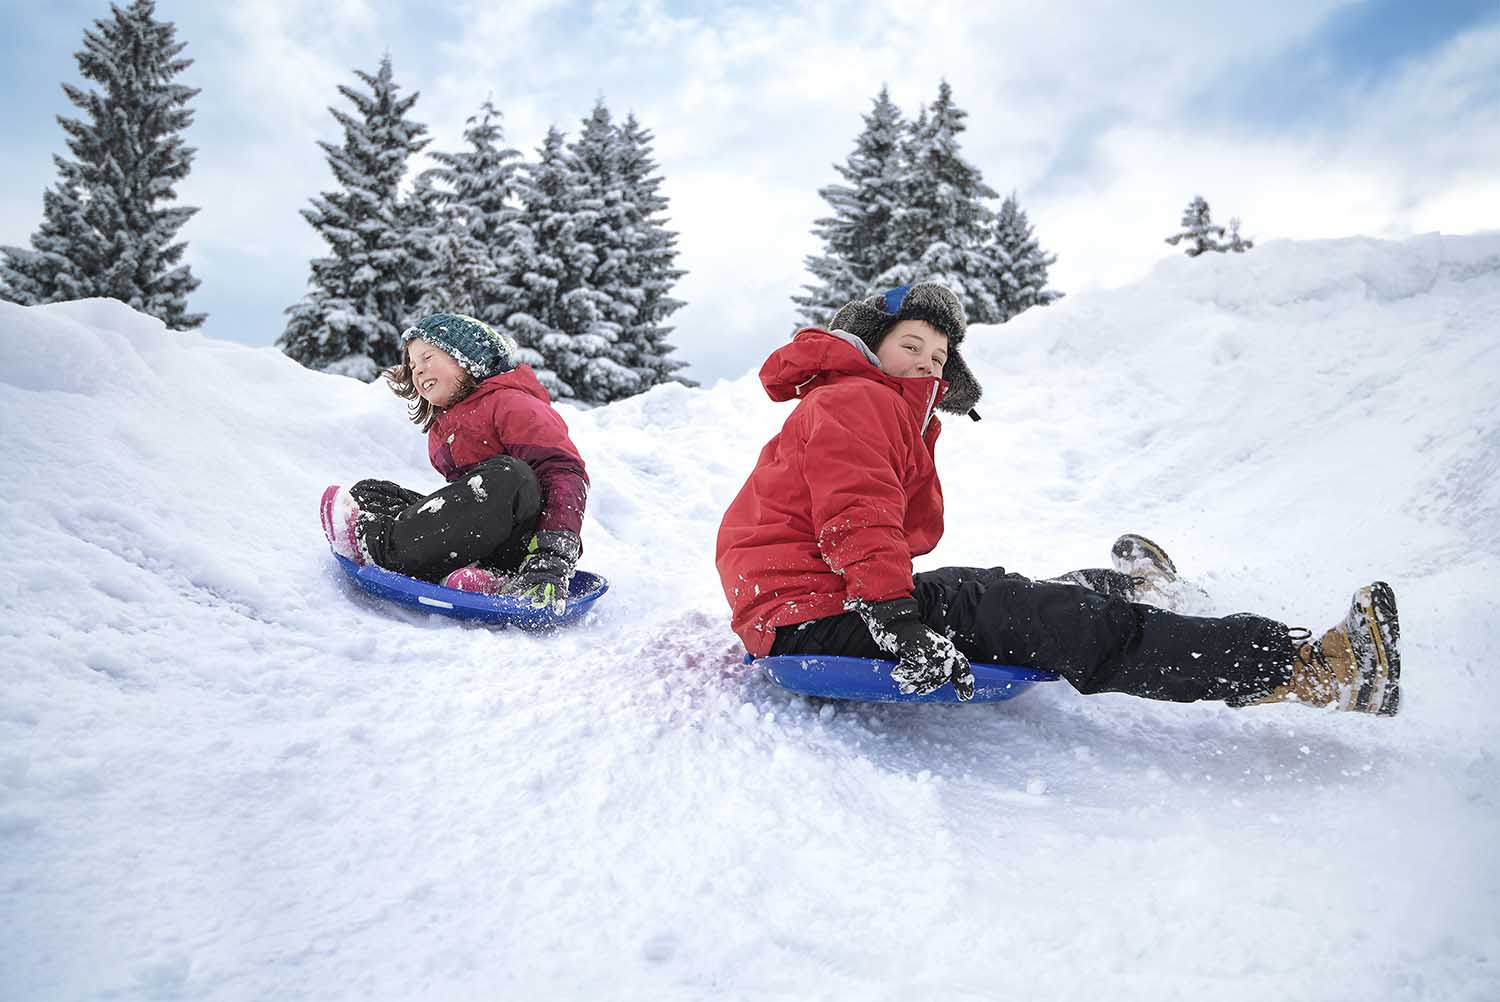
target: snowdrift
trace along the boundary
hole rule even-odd
[[[455,623],[374,603],[347,584],[327,553],[314,510],[323,485],[373,475],[436,488],[421,437],[385,388],[304,370],[275,352],[170,331],[110,300],[0,310],[4,567],[0,593],[0,998],[403,999],[417,998],[1490,999],[1500,996],[1500,693],[1492,661],[1500,636],[1500,235],[1427,236],[1395,244],[1367,239],[1269,244],[1243,256],[1172,260],[1132,287],[1078,296],[971,335],[966,353],[986,391],[980,424],[950,418],[938,454],[950,507],[947,538],[927,563],[1000,564],[1038,576],[1105,562],[1115,534],[1138,530],[1162,542],[1220,612],[1254,610],[1315,628],[1331,624],[1356,586],[1380,576],[1394,583],[1404,616],[1403,715],[1387,721],[1285,706],[1241,711],[1076,695],[1060,683],[992,707],[835,706],[790,696],[741,665],[711,561],[716,520],[787,410],[766,400],[753,375],[700,391],[670,386],[597,411],[564,411],[593,478],[584,562],[614,586],[585,624],[549,638]]]

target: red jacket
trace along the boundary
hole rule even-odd
[[[732,626],[752,655],[768,655],[778,627],[842,613],[846,597],[882,601],[912,593],[911,558],[930,551],[942,535],[943,499],[932,456],[941,425],[933,411],[947,384],[935,377],[895,378],[882,372],[861,344],[818,329],[805,329],[767,360],[759,375],[772,400],[802,399],[776,436],[763,448],[754,470],[724,516],[717,539],[716,562],[732,614]]]
[[[454,405],[440,412],[429,430],[428,451],[433,467],[451,483],[475,464],[502,455],[511,455],[527,463],[537,475],[543,494],[543,509],[536,530],[564,529],[580,533],[589,484],[583,460],[571,440],[565,423],[529,366],[521,364],[514,369],[485,379],[474,391]]]

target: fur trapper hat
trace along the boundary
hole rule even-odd
[[[967,322],[963,306],[954,293],[944,286],[932,281],[896,287],[883,293],[848,303],[834,315],[830,328],[845,331],[859,338],[874,352],[892,327],[904,320],[925,321],[948,337],[948,357],[943,368],[943,377],[950,385],[938,409],[958,414],[971,413],[983,392],[963,358],[960,349],[966,334]]]
[[[421,339],[450,354],[476,382],[515,368],[518,345],[511,337],[470,316],[447,313],[427,315],[402,333],[403,345],[415,339]]]

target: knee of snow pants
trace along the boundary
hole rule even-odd
[[[428,496],[410,502],[393,517],[379,519],[366,530],[365,541],[374,562],[383,567],[413,577],[439,581],[453,570],[478,562],[501,569],[514,569],[523,557],[526,540],[534,529],[543,504],[540,483],[528,464],[511,456],[500,456],[475,465],[450,484]]]

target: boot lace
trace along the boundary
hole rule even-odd
[[[1326,672],[1332,670],[1322,649],[1321,640],[1313,640],[1310,629],[1299,627],[1288,628],[1288,637],[1294,647],[1294,661],[1305,668],[1311,668],[1315,665]]]

